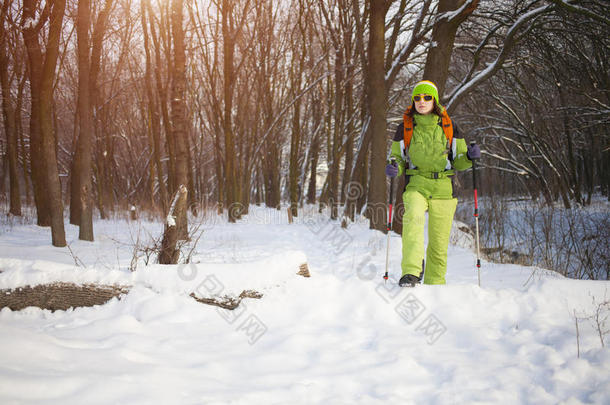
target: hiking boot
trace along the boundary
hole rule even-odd
[[[412,287],[420,283],[421,279],[418,277],[414,275],[410,274],[405,274],[400,278],[399,283],[398,283],[400,287],[410,286]]]

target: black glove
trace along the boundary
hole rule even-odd
[[[385,169],[385,173],[388,177],[392,178],[397,176],[399,170],[396,164],[388,164]]]
[[[468,159],[472,160],[481,158],[481,152],[480,147],[476,144],[472,144],[468,145],[467,150],[467,155]]]

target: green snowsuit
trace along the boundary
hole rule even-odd
[[[426,254],[424,284],[445,284],[447,261],[447,252],[452,222],[458,200],[453,196],[452,176],[455,170],[465,170],[471,167],[472,163],[467,157],[467,145],[455,125],[452,146],[448,148],[447,139],[440,125],[440,118],[434,114],[422,115],[415,113],[413,119],[414,125],[413,134],[408,150],[404,146],[403,123],[399,125],[392,143],[391,154],[398,161],[399,175],[406,174],[407,184],[403,196],[404,208],[402,242],[402,275],[409,274],[420,276],[424,254],[424,237],[425,211],[429,212],[428,235],[428,244]]]

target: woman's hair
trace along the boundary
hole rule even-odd
[[[434,103],[433,108],[431,112],[435,114],[440,117],[442,116],[442,111],[435,99]],[[413,100],[409,115],[412,117],[417,111],[415,107],[415,103]]]

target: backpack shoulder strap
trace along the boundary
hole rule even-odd
[[[409,106],[403,115],[404,137],[404,147],[409,148],[410,143],[413,133],[413,118],[411,114],[411,106]]]
[[[441,117],[441,125],[447,139],[447,143],[449,149],[452,145],[453,133],[453,127],[452,122],[445,108],[443,111]]]

